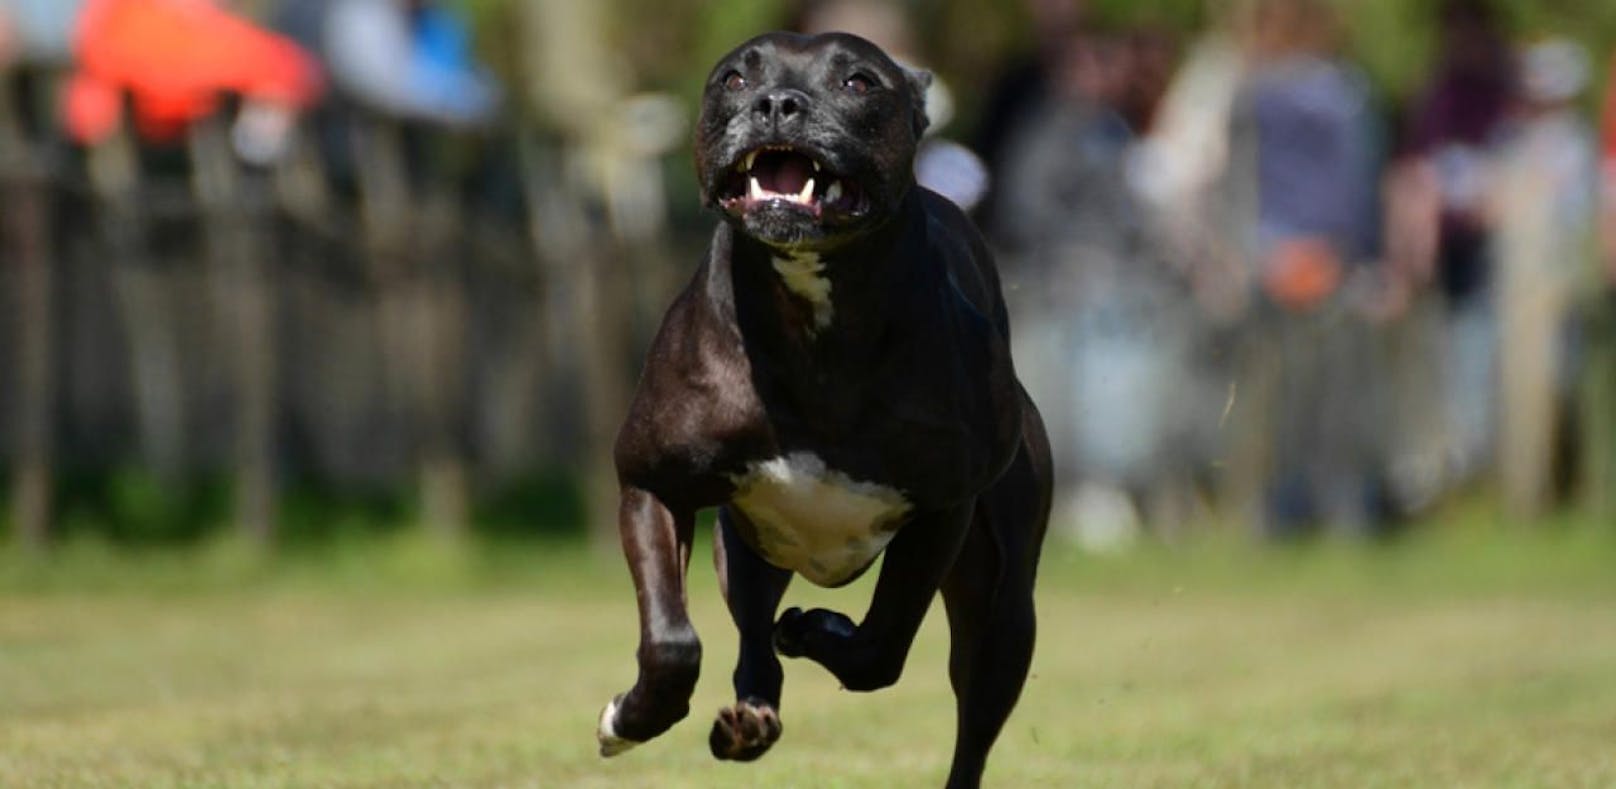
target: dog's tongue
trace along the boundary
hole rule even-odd
[[[809,162],[801,156],[785,156],[777,168],[774,180],[776,193],[795,194],[799,192],[811,176]]]
[[[771,166],[759,183],[772,193],[794,195],[799,193],[812,175],[811,170],[812,162],[805,157],[791,152],[771,157],[767,164]]]

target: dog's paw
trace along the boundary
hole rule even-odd
[[[710,735],[710,748],[716,759],[746,762],[759,758],[779,739],[783,729],[779,716],[769,702],[750,697],[737,702],[734,706],[720,709]]]
[[[848,616],[824,609],[813,609],[805,612],[795,606],[782,613],[774,628],[773,639],[776,651],[783,656],[794,658],[807,656],[811,649],[827,646],[826,641],[842,641],[852,638],[856,631],[856,626]]]
[[[615,723],[621,696],[611,701],[602,712],[597,727],[597,737],[600,755],[606,759],[620,754],[641,743],[637,741],[619,736],[615,730]]]

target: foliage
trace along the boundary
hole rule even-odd
[[[130,466],[106,472],[80,470],[58,475],[54,499],[59,510],[60,538],[69,542],[82,539],[130,548],[171,546],[202,543],[228,530],[232,495],[230,485],[219,475],[205,475],[181,480],[160,478],[143,469]],[[328,545],[345,540],[395,534],[418,520],[419,505],[407,491],[386,487],[336,486],[311,478],[292,481],[281,490],[278,523],[281,541],[292,548]],[[579,480],[570,472],[554,470],[504,482],[481,493],[472,504],[473,534],[497,539],[575,537],[584,534],[584,508]],[[5,491],[0,488],[0,512],[4,512]],[[10,525],[0,520],[0,537]]]

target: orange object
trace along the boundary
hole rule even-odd
[[[1263,286],[1275,303],[1295,311],[1306,311],[1318,306],[1334,293],[1340,284],[1343,274],[1339,257],[1329,243],[1320,239],[1305,238],[1286,241],[1279,244],[1263,274]]]
[[[300,109],[314,102],[322,91],[322,79],[315,61],[291,40],[269,33],[202,0],[89,0],[78,25],[75,49],[77,69],[64,100],[67,130],[80,142],[93,143],[113,134],[120,123],[123,93],[132,94],[138,132],[151,139],[171,139],[182,133],[189,124],[214,112],[221,94],[234,94]]]

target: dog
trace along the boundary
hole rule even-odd
[[[702,264],[664,317],[613,452],[621,489],[620,534],[636,592],[639,617],[638,677],[632,689],[614,698],[599,717],[597,737],[602,755],[613,756],[657,736],[687,715],[703,652],[686,610],[685,580],[697,511],[718,507],[714,563],[740,639],[734,705],[719,711],[708,741],[715,758],[756,760],[780,738],[781,655],[817,661],[851,691],[872,691],[896,683],[932,598],[941,591],[951,632],[950,678],[957,700],[958,731],[948,786],[977,786],[990,748],[1019,697],[1035,645],[1034,580],[1051,501],[1051,454],[1040,416],[1016,377],[1010,353],[1008,319],[992,258],[978,231],[957,207],[914,182],[913,159],[927,122],[923,98],[930,76],[899,65],[872,43],[852,35],[768,33],[744,43],[717,63],[706,83],[696,131],[696,162],[705,204],[722,215]],[[862,621],[824,609],[775,611],[794,574],[827,588],[850,583],[885,553],[872,600]]]

